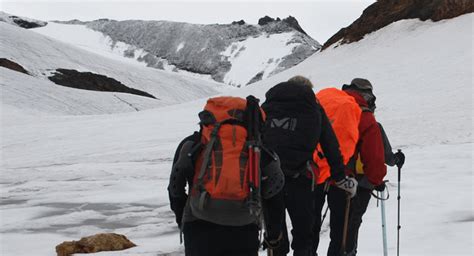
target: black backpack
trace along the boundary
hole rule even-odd
[[[310,87],[290,82],[283,82],[270,89],[266,94],[266,101],[261,105],[266,114],[266,120],[263,135],[263,141],[265,145],[276,152],[280,157],[282,169],[286,176],[293,176],[303,173],[307,167],[307,162],[312,160],[313,153],[316,147],[321,131],[321,114],[322,108],[317,102],[315,95]]]

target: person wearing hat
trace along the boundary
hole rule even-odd
[[[375,118],[374,114],[376,97],[373,92],[373,85],[366,79],[360,78],[356,78],[348,85],[343,85],[342,90],[353,97],[362,109],[362,112],[359,125],[359,138],[353,158],[348,164],[347,169],[355,176],[358,181],[358,194],[352,199],[351,206],[350,217],[348,227],[346,249],[347,255],[357,255],[358,234],[362,221],[362,217],[366,211],[373,190],[382,191],[386,188],[383,179],[386,174],[385,155],[383,136],[380,127]]]

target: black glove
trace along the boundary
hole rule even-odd
[[[270,249],[275,249],[279,247],[281,243],[281,241],[283,237],[283,233],[279,233],[281,234],[275,239],[270,239],[265,235],[263,246],[263,249],[269,248]]]
[[[374,190],[381,192],[385,190],[386,184],[385,186],[385,182],[382,182],[380,185],[374,186]]]
[[[405,159],[405,154],[404,156],[403,152],[399,151],[398,152],[394,154],[395,162],[396,166],[400,168],[404,165]]]

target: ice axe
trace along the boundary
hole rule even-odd
[[[351,196],[348,192],[347,195],[345,212],[344,225],[343,231],[343,235],[341,247],[341,255],[345,256],[346,255],[347,255],[346,249],[347,239],[348,228],[349,220],[350,206],[351,200]]]

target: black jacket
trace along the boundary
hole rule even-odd
[[[267,116],[263,137],[264,143],[279,155],[281,159],[282,170],[304,170],[307,161],[312,161],[314,151],[319,141],[331,168],[331,175],[334,180],[341,180],[344,176],[344,166],[339,148],[338,142],[327,116],[322,108],[318,103],[314,94],[311,88],[289,82],[283,82],[270,89],[266,94],[266,101],[261,105]]]

